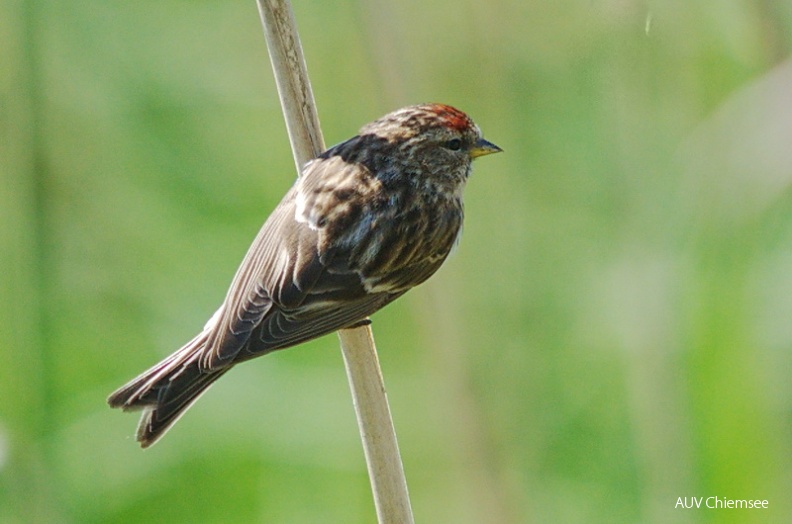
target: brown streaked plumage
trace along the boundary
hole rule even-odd
[[[237,363],[354,325],[430,277],[442,264],[459,238],[463,219],[462,191],[471,171],[471,159],[501,150],[482,138],[478,128],[465,113],[443,104],[427,104],[399,109],[363,127],[357,136],[331,148],[304,166],[301,176],[266,221],[237,271],[223,304],[198,335],[179,350],[109,396],[109,405],[125,410],[144,409],[136,438],[144,448],[157,441],[210,385]]]

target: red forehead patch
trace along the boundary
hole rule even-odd
[[[463,112],[453,107],[442,104],[432,104],[428,107],[443,121],[446,126],[460,131],[464,131],[473,127],[472,120]]]

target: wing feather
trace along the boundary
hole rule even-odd
[[[347,326],[367,316],[392,299],[387,293],[371,295],[367,294],[361,275],[344,260],[334,260],[334,248],[326,241],[327,227],[343,228],[344,223],[359,213],[350,199],[339,205],[333,192],[339,189],[350,193],[374,191],[371,174],[362,166],[345,164],[337,157],[315,160],[306,165],[305,171],[259,231],[235,276],[223,304],[217,314],[199,361],[202,370],[215,370],[230,365],[249,355],[262,353],[290,346]]]
[[[294,234],[298,231],[292,228],[294,207],[292,188],[270,216],[258,233],[239,268],[233,280],[226,297],[219,311],[199,361],[202,369],[213,370],[232,363],[235,357],[248,341],[252,332],[265,316],[275,307],[275,303],[270,283],[282,281],[283,276],[292,273],[290,247],[295,243]]]
[[[236,274],[223,304],[216,315],[198,361],[200,369],[214,371],[257,355],[294,345],[348,326],[370,315],[434,273],[446,257],[454,238],[445,238],[450,230],[456,235],[456,224],[447,221],[461,220],[458,215],[437,209],[422,209],[430,214],[432,229],[428,239],[415,228],[414,214],[420,202],[414,201],[411,206],[393,206],[382,200],[380,181],[362,164],[345,162],[339,155],[309,161],[304,172],[261,228]],[[406,192],[400,199],[411,199]],[[373,220],[374,210],[381,215]]]

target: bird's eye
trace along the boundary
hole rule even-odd
[[[448,141],[444,144],[444,147],[452,151],[459,151],[462,147],[462,140],[458,138],[455,138]]]

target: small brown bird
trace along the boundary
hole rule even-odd
[[[502,150],[482,137],[479,129],[466,114],[445,104],[428,104],[401,108],[363,127],[357,136],[333,147],[305,165],[301,175],[264,224],[236,273],[223,304],[195,339],[109,396],[109,406],[126,410],[144,409],[136,436],[143,448],[156,442],[212,383],[238,363],[366,321],[367,317],[433,275],[447,257],[461,234],[463,218],[462,194],[474,158]]]

